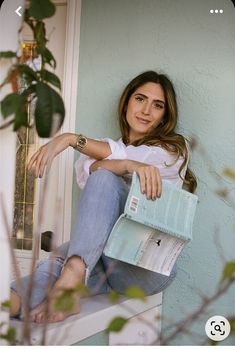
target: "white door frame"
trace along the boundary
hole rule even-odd
[[[75,132],[75,128],[77,105],[78,70],[79,62],[80,25],[81,20],[81,4],[82,0],[67,0],[67,7],[68,5],[67,13],[66,34],[65,57],[63,85],[63,95],[66,111],[66,115],[64,123],[61,130],[63,132]],[[63,231],[62,242],[66,241],[70,239],[71,225],[72,197],[73,171],[74,150],[66,150],[61,155],[59,178],[59,197],[62,197],[61,207],[63,215]]]
[[[81,7],[81,0],[67,0],[67,11],[66,30],[65,45],[64,68],[64,72],[62,80],[62,96],[64,101],[66,113],[63,125],[59,133],[69,132],[74,133],[75,129],[77,102],[78,70],[79,58],[80,25]],[[67,149],[58,156],[56,160],[58,163],[58,173],[56,173],[58,181],[57,193],[49,193],[49,195],[54,195],[58,209],[58,216],[54,220],[58,228],[54,227],[55,231],[55,244],[58,245],[70,239],[71,225],[72,197],[73,171],[74,151],[71,149]],[[46,177],[37,182],[35,215],[34,230],[34,234],[41,234],[38,230],[41,211],[43,212],[43,201],[42,197],[48,194],[48,189],[44,192],[43,188],[46,182]],[[40,145],[47,143],[49,139],[40,139]],[[39,256],[40,260],[45,255],[43,251],[40,251]],[[64,3],[65,1],[57,0],[53,0],[54,3]],[[54,214],[56,213],[50,212],[49,214]]]

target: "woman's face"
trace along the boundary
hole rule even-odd
[[[126,118],[130,128],[129,137],[129,142],[132,142],[143,137],[152,130],[157,127],[162,120],[165,112],[165,99],[163,90],[160,84],[149,82],[143,85],[136,90],[131,96],[128,103],[126,115]]]

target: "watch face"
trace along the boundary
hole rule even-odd
[[[78,147],[82,148],[86,146],[87,142],[87,141],[86,137],[82,136],[80,136],[77,142],[78,146]]]
[[[79,143],[82,147],[83,146],[86,144],[86,139],[87,138],[84,137],[80,138]]]

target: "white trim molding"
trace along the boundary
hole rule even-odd
[[[49,178],[42,178],[37,186],[35,199],[37,203],[35,211],[35,226],[34,235],[43,231],[38,232],[38,229],[51,230],[55,233],[54,237],[55,239],[54,243],[57,246],[70,239],[71,227],[72,199],[73,171],[74,153],[73,149],[67,149],[60,154],[52,163],[57,163],[57,170],[53,172],[53,166],[51,167]],[[62,80],[62,96],[64,101],[66,113],[63,125],[59,133],[69,132],[74,133],[76,120],[77,100],[78,73],[79,57],[80,26],[81,8],[81,0],[66,0],[62,1],[53,1],[58,5],[67,5],[66,16],[66,28],[63,77]],[[41,209],[45,211],[42,202],[43,196],[54,195],[56,211],[52,210],[50,213],[54,219],[53,228],[48,228],[44,223],[40,226],[39,218]],[[48,195],[48,190],[44,191],[44,187],[48,188],[53,181],[53,175],[57,177],[58,184],[56,187],[56,192],[50,192]],[[48,142],[49,139],[40,140],[40,146]],[[39,259],[43,259],[43,254],[40,250]],[[48,203],[47,198],[43,201]]]
[[[66,116],[61,132],[75,132],[76,115],[77,105],[78,68],[79,62],[80,23],[81,13],[81,0],[67,0],[67,22],[66,35],[65,58],[63,84],[63,94],[66,111]],[[61,154],[60,168],[59,173],[60,173],[59,182],[60,193],[63,216],[63,234],[62,238],[63,242],[70,239],[71,225],[72,197],[73,171],[74,152],[70,148]]]

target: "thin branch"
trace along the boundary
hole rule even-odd
[[[204,309],[226,292],[229,288],[235,281],[235,277],[233,277],[226,283],[222,284],[214,295],[209,298],[204,299],[200,307],[194,312],[185,319],[183,321],[179,322],[177,327],[176,327],[175,331],[168,336],[164,337],[161,337],[161,345],[165,345],[171,341],[177,334],[184,330],[184,328],[190,324],[194,321],[202,314]]]
[[[213,236],[214,238],[214,243],[218,252],[218,253],[220,257],[220,258],[224,264],[227,262],[225,256],[221,242],[219,238],[219,230],[218,226],[216,226],[214,232]]]
[[[45,346],[46,344],[46,338],[48,323],[48,318],[50,303],[49,293],[53,285],[52,280],[52,272],[54,267],[54,263],[53,262],[55,256],[56,258],[56,254],[54,236],[52,239],[52,251],[51,262],[49,268],[49,275],[47,287],[47,296],[45,302],[45,316],[46,320],[43,324],[43,330],[41,344],[39,344]],[[60,212],[62,211],[61,209],[62,205],[61,200],[57,200],[56,205],[56,212]],[[58,231],[58,220],[56,220],[55,229],[55,231]]]

